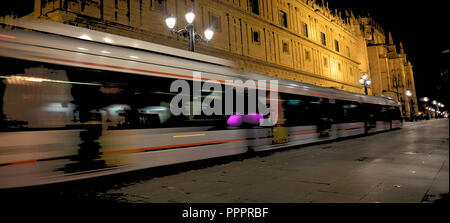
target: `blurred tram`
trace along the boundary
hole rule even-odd
[[[202,72],[202,81],[217,80],[223,86],[226,80],[273,80],[277,78],[254,73],[244,73],[233,70],[231,62],[217,58],[128,38],[53,22],[31,19],[0,24],[0,141],[0,188],[20,187],[68,181],[184,162],[245,153],[249,150],[262,151],[393,129],[402,127],[402,120],[398,102],[391,98],[368,96],[286,80],[278,79],[278,85],[280,121],[269,127],[260,127],[257,114],[219,115],[173,115],[170,111],[170,103],[176,93],[170,91],[170,85],[175,80],[187,80],[192,87],[193,72]],[[202,98],[212,92],[201,92]]]

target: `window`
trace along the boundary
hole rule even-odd
[[[310,51],[309,50],[305,50],[305,59],[306,61],[310,61],[311,59],[310,55]]]
[[[324,67],[326,67],[327,69],[328,65],[328,61],[327,57],[323,57],[323,61]]]
[[[338,53],[339,51],[339,44],[338,40],[335,40],[335,49]]]
[[[282,41],[283,54],[284,53],[289,54],[289,42],[285,41]]]
[[[341,72],[341,63],[338,63],[338,71]]]
[[[163,11],[165,10],[166,6],[166,1],[168,0],[150,0],[150,10]]]
[[[302,34],[306,37],[308,37],[308,25],[306,23],[302,22],[301,23]]]
[[[369,130],[375,128],[376,128],[376,122],[378,119],[378,112],[377,112],[380,105],[371,104],[367,103],[362,104],[362,106],[364,113],[365,113],[363,117],[367,123],[367,127]]]
[[[400,108],[397,106],[389,106],[389,118],[392,120],[400,120],[402,119],[401,116]]]
[[[286,28],[288,27],[287,19],[287,15],[286,12],[285,12],[281,10],[279,12],[279,19],[280,25]]]
[[[326,46],[326,36],[322,31],[321,33],[321,41],[322,45]]]
[[[115,10],[114,13],[114,19],[117,20],[118,18],[118,12],[116,11]],[[115,9],[117,10],[118,8],[118,0],[116,0],[114,1]]]
[[[376,110],[376,120],[379,121],[386,121],[384,122],[390,121],[389,112],[389,106],[383,105],[375,105],[377,109]]]
[[[170,86],[174,79],[126,73],[74,67],[13,59],[0,57],[0,66],[9,68],[4,70],[2,75],[11,77],[20,76],[42,78],[55,81],[35,82],[27,82],[21,78],[0,78],[0,92],[3,102],[0,106],[0,130],[14,131],[56,129],[66,129],[91,121],[102,124],[104,130],[137,129],[172,127],[214,126],[217,129],[226,127],[226,115],[220,115],[192,115],[173,115],[170,111],[170,104],[172,99],[177,93],[169,92]],[[211,92],[202,92],[202,97],[210,96]],[[219,92],[218,103],[222,102],[223,97]],[[182,106],[189,109],[192,103],[188,103]],[[190,89],[192,89],[192,81],[190,81]],[[2,87],[3,83],[7,87]],[[189,102],[193,102],[191,97]]]
[[[260,43],[260,33],[258,31],[254,31],[253,29],[251,30],[252,34],[252,41],[255,43]]]
[[[314,98],[312,97],[282,93],[280,94],[284,110],[286,122],[285,121],[286,126],[294,126],[311,125],[315,125],[317,117],[316,118],[317,112],[317,104],[311,103]]]
[[[359,103],[357,102],[350,101],[336,100],[337,108],[337,116],[336,118],[338,123],[358,122],[364,120],[363,113]]]
[[[253,13],[257,15],[259,15],[259,0],[249,0],[249,5],[252,13]]]
[[[221,17],[210,13],[209,15],[210,19],[210,25],[213,27],[215,32],[219,32],[223,31],[221,29]]]
[[[281,93],[280,96],[282,101],[282,105],[284,109],[284,118],[286,119],[285,126],[295,126],[316,125],[320,123],[320,119],[325,118],[334,120],[334,104],[331,104],[327,98],[321,98],[299,95]]]

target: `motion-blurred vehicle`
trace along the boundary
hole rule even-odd
[[[0,31],[0,103],[0,189],[53,183],[80,179],[184,162],[245,153],[249,150],[258,151],[278,149],[286,147],[388,130],[403,127],[398,102],[391,98],[369,96],[251,73],[244,73],[232,69],[232,63],[226,60],[119,36],[62,24],[39,20],[17,20],[9,24],[2,24]],[[279,121],[270,127],[259,126],[259,120],[264,117],[258,113],[237,113],[230,115],[173,115],[170,110],[170,101],[179,93],[170,91],[170,84],[176,80],[187,80],[192,88],[193,72],[202,72],[202,81],[215,80],[225,89],[225,80],[278,80],[278,90],[279,98]],[[207,97],[213,92],[201,91],[201,98]],[[224,92],[216,92],[219,100],[223,102]],[[257,98],[258,103],[267,104],[266,98]],[[192,100],[184,106],[192,106],[196,103]],[[255,86],[258,91],[268,89]]]

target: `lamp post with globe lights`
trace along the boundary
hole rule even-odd
[[[437,104],[438,110],[440,107],[442,111],[443,111],[444,106],[445,108],[444,104],[443,104],[439,102]],[[439,111],[438,112],[440,116],[441,115],[442,118],[443,113],[444,112]]]
[[[414,103],[412,99],[411,100],[412,92],[409,90],[408,90],[405,92],[408,98],[410,111],[410,117],[411,121],[415,121],[416,120],[414,108]]]
[[[371,80],[369,80],[367,74],[363,74],[359,81],[362,85],[364,85],[365,90],[365,94],[368,95],[368,92],[367,87],[371,84]]]
[[[178,30],[174,29],[174,28],[176,24],[176,19],[174,16],[170,15],[165,19],[166,24],[170,31],[175,34],[187,35],[188,37],[188,43],[189,51],[190,51],[194,52],[194,48],[195,40],[197,40],[202,41],[207,43],[213,38],[214,34],[213,30],[209,28],[204,31],[204,37],[197,33],[195,31],[193,23],[195,18],[195,14],[191,11],[187,13],[186,12],[185,17],[187,24],[183,29]]]
[[[438,116],[437,115],[439,111],[439,106],[440,108],[441,103],[440,103],[435,100],[433,100],[432,103],[434,106],[435,117],[437,120]]]

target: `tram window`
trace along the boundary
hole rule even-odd
[[[336,110],[335,112],[336,108],[335,103],[330,102],[330,100],[326,98],[321,98],[319,99],[321,103],[319,105],[319,118],[324,118],[328,119],[332,122],[334,122],[336,118],[335,116]]]
[[[3,69],[0,78],[0,131],[44,129],[60,129],[79,124],[86,123],[102,124],[105,129],[137,129],[167,127],[211,126],[225,127],[226,119],[225,115],[187,115],[173,116],[170,111],[170,103],[176,92],[170,92],[170,85],[174,79],[107,71],[73,67],[13,59],[0,57],[0,65]],[[202,98],[211,92],[204,92]],[[223,98],[219,95],[219,101]]]
[[[365,103],[361,105],[363,106],[362,107],[364,115],[364,120],[370,124],[371,125],[376,125],[376,121],[378,120],[378,114],[377,109],[378,111],[377,105],[373,104]]]
[[[337,123],[356,122],[362,121],[364,120],[363,115],[363,111],[360,103],[350,101],[336,100],[337,108]]]
[[[390,121],[390,119],[387,106],[383,105],[376,105],[377,107],[377,118],[378,116],[377,120],[380,121]]]
[[[333,116],[328,112],[330,108],[328,103],[328,99],[305,96],[300,95],[288,94],[281,94],[283,104],[285,121],[286,126],[297,126],[312,125],[316,125],[318,121],[321,116]]]
[[[401,114],[400,110],[398,106],[389,106],[389,116],[391,120],[401,120],[402,118],[401,119]]]

